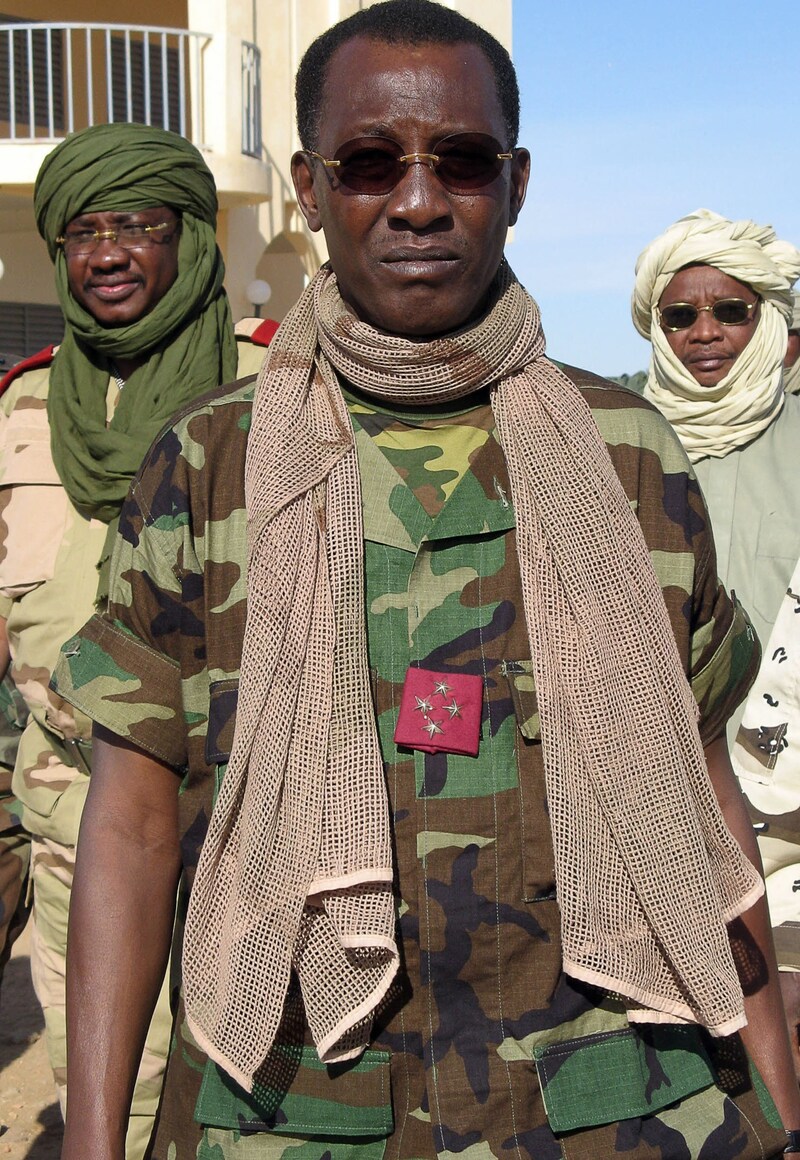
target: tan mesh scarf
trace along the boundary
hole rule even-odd
[[[492,384],[494,414],[509,468],[518,525],[519,557],[539,700],[562,922],[565,970],[653,1009],[645,1018],[697,1020],[722,1035],[744,1023],[742,996],[723,923],[749,907],[761,892],[760,880],[725,827],[705,769],[692,699],[641,531],[580,391],[545,357],[537,307],[503,264],[489,313],[467,330],[425,344],[387,336],[358,321],[341,300],[331,270],[322,269],[278,332],[259,381],[245,475],[250,534],[249,599],[235,744],[197,872],[188,915],[184,960],[186,1009],[191,1029],[204,1050],[247,1087],[274,1040],[291,968],[298,974],[311,1032],[323,1060],[352,1057],[368,1042],[371,1015],[396,971],[390,837],[384,781],[368,686],[360,488],[352,430],[335,372],[359,389],[400,405],[454,400]]]

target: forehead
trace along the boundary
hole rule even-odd
[[[701,305],[714,302],[722,298],[736,297],[751,301],[756,295],[750,286],[713,266],[705,265],[694,265],[678,271],[667,285],[661,297],[661,304],[681,301]]]
[[[392,44],[359,37],[345,43],[331,56],[324,90],[319,130],[319,146],[323,152],[355,136],[376,133],[390,135],[409,147],[429,146],[448,134],[465,131],[486,132],[504,143],[505,129],[494,73],[489,60],[478,46],[466,43],[444,44]]]

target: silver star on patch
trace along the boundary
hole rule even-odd
[[[444,697],[448,695],[453,689],[443,680],[436,683],[435,686],[433,695],[440,695]]]
[[[433,707],[431,702],[426,698],[420,698],[419,696],[415,696],[416,703],[415,710],[426,714],[432,711]]]
[[[452,719],[461,717],[461,707],[456,702],[454,698],[451,704],[444,706],[444,709],[450,713],[450,718]]]
[[[437,722],[431,719],[430,718],[423,727],[424,731],[426,731],[431,739],[437,734],[442,734],[443,730]]]

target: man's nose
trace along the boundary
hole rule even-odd
[[[99,238],[89,257],[90,264],[105,265],[127,261],[130,252],[120,244],[116,235],[112,232]]]
[[[705,307],[703,308],[698,308],[698,315],[696,320],[691,329],[692,331],[691,337],[699,341],[707,341],[716,337],[720,337],[722,333],[722,327],[713,314],[711,307]]]
[[[387,211],[389,218],[406,222],[414,228],[419,229],[430,225],[434,222],[453,215],[447,191],[437,176],[429,156],[425,154],[412,154],[406,165],[405,173],[389,196]]]

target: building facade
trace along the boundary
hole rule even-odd
[[[0,0],[0,300],[0,355],[7,359],[31,353],[60,336],[60,319],[49,258],[35,228],[32,207],[33,182],[44,156],[68,133],[98,122],[132,120],[164,126],[184,134],[200,148],[215,176],[220,199],[219,238],[227,266],[226,283],[235,318],[257,313],[253,300],[268,293],[259,282],[270,288],[262,313],[281,320],[325,255],[321,236],[308,232],[294,198],[288,162],[298,146],[293,114],[293,78],[304,49],[323,30],[372,0],[139,0],[135,7],[106,0]],[[454,0],[450,5],[484,25],[507,47],[511,48],[511,0]],[[135,23],[121,23],[128,14]]]

